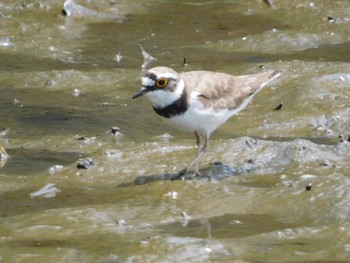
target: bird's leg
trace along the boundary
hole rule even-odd
[[[199,133],[195,131],[196,143],[196,157],[190,164],[185,167],[185,169],[180,172],[181,175],[185,175],[186,176],[189,172],[190,169],[195,163],[196,164],[195,171],[195,173],[194,177],[198,175],[199,176],[200,174],[198,170],[198,163],[197,161],[197,165],[196,162],[195,162],[199,155],[200,155],[201,149],[202,137]]]
[[[197,146],[196,154],[196,158],[197,160],[198,156],[200,156],[202,149],[201,147],[202,139],[201,135],[197,132],[195,132],[196,140],[196,148]],[[200,176],[199,170],[198,159],[197,162],[194,163],[195,167],[194,168],[195,172],[195,176]]]
[[[199,161],[205,152],[207,150],[208,146],[209,135],[207,133],[205,136],[205,141],[203,146],[201,146],[202,140],[202,136],[197,132],[195,132],[197,147],[197,151],[196,158],[189,164],[185,170],[186,172],[187,173],[190,167],[194,166],[194,176],[200,176],[199,167]]]
[[[196,132],[195,131],[196,140],[196,144],[197,148],[196,153],[196,157],[185,169],[178,173],[179,174],[171,179],[173,180],[177,180],[175,179],[183,178],[185,175],[188,178],[192,178],[201,175],[199,171],[199,161],[200,159],[207,149],[209,145],[209,134],[206,134],[204,138],[205,139],[203,147],[202,144],[202,139],[203,139],[200,133]],[[194,165],[194,172],[193,176],[187,176],[191,167],[193,167]]]
[[[196,157],[198,156],[201,150],[202,136],[197,132],[195,132],[196,140],[196,144],[197,150]]]

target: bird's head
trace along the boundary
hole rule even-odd
[[[165,67],[156,67],[147,71],[142,78],[142,86],[140,90],[132,97],[134,99],[144,95],[147,97],[155,108],[162,108],[173,103],[175,101],[180,98],[183,91],[184,85],[183,81],[180,79],[179,74],[175,71],[169,68]]]

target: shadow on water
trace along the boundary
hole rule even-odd
[[[143,185],[158,181],[190,180],[220,181],[230,177],[244,174],[248,174],[258,170],[266,168],[261,165],[254,159],[247,159],[245,164],[241,167],[236,167],[222,163],[223,162],[218,161],[211,163],[208,167],[204,168],[200,171],[202,175],[195,177],[191,177],[191,173],[186,175],[184,171],[180,171],[175,173],[171,173],[151,175],[140,176],[135,178],[133,182],[119,184],[118,187],[127,187],[137,185]],[[305,137],[300,139],[306,140],[318,145],[337,145],[339,142],[339,138],[317,137]],[[286,142],[291,142],[295,141],[295,138],[287,137],[253,137],[261,141]],[[269,164],[268,167],[271,171],[276,172],[286,169],[286,164],[282,159],[280,164]]]
[[[126,187],[136,185],[144,185],[152,182],[159,181],[163,181],[186,180],[194,180],[219,181],[230,177],[249,173],[256,169],[252,167],[235,167],[228,165],[224,164],[221,162],[214,162],[209,166],[200,171],[202,175],[194,177],[191,177],[191,175],[186,175],[184,171],[173,173],[162,174],[145,176],[140,176],[134,179],[134,181],[130,183],[124,183],[117,186],[119,187]]]

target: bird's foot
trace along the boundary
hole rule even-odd
[[[198,177],[202,175],[199,172],[199,171],[192,172],[190,171],[186,168],[182,170],[176,174],[170,179],[173,180],[178,180],[191,179],[195,179],[193,178]]]
[[[185,179],[187,173],[186,169],[183,170],[175,174],[174,175],[170,180],[172,181],[177,180],[181,180]]]
[[[193,179],[197,177],[200,177],[202,175],[198,172],[193,172],[195,173],[188,173],[186,176],[187,179]]]

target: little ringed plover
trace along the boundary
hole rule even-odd
[[[185,174],[187,174],[190,168],[194,166],[194,175],[199,176],[198,162],[208,147],[209,137],[217,128],[231,117],[247,107],[254,95],[270,82],[281,74],[281,70],[272,70],[261,73],[249,75],[235,76],[227,74],[208,71],[194,71],[179,73],[168,67],[156,67],[148,70],[142,77],[142,87],[132,98],[134,99],[144,95],[149,99],[154,110],[161,118],[164,122],[177,129],[189,132],[194,132],[196,138],[197,150],[196,157],[185,169]]]

